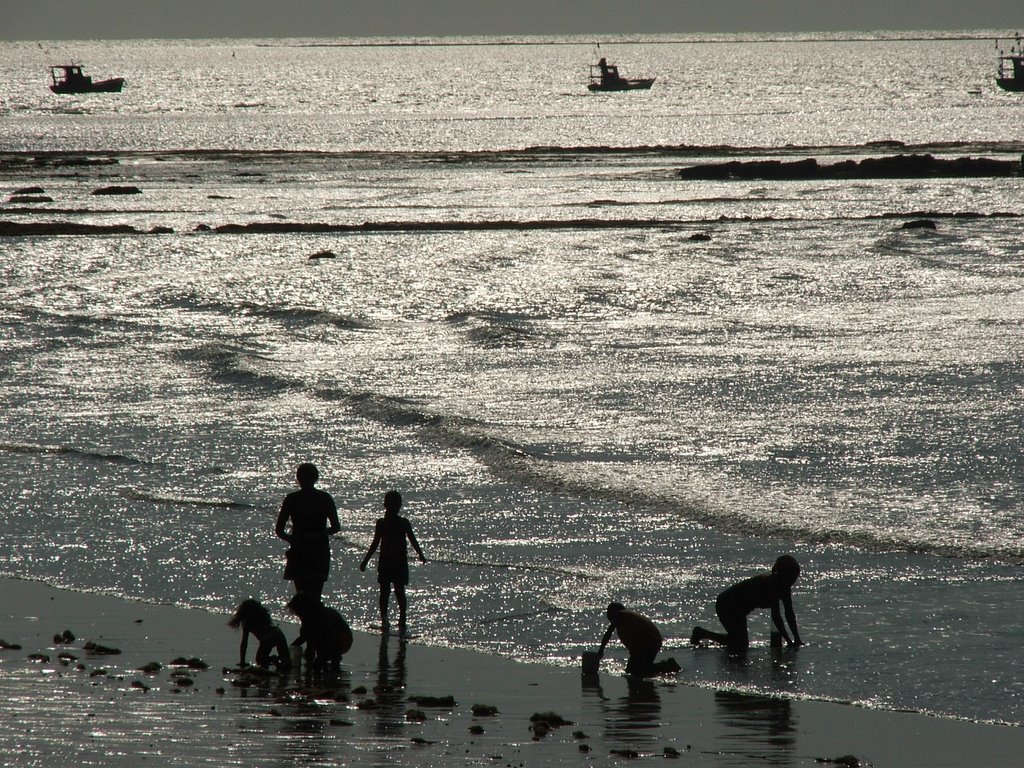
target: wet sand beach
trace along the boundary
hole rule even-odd
[[[483,654],[431,647],[427,637],[405,643],[360,632],[338,675],[249,677],[236,673],[238,636],[226,626],[227,615],[56,589],[38,582],[4,579],[0,619],[5,647],[0,653],[0,746],[7,766],[92,764],[105,765],[277,765],[296,762],[324,765],[499,765],[612,764],[635,759],[674,759],[691,766],[810,766],[852,755],[864,766],[1017,766],[1024,744],[1024,730],[827,703],[770,698],[694,688],[665,681],[646,682],[608,674],[586,680],[575,669],[519,663]],[[553,712],[571,723],[548,729],[530,723],[533,714]],[[692,650],[672,651],[685,667]],[[294,624],[282,625],[290,640],[297,633]]]

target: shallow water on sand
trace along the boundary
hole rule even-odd
[[[313,459],[343,510],[330,595],[357,626],[377,621],[373,580],[355,570],[385,489],[399,488],[430,563],[413,571],[412,621],[426,641],[569,665],[601,638],[604,605],[616,598],[658,621],[688,683],[1024,723],[1024,688],[1015,659],[1021,625],[1022,260],[1020,179],[829,182],[682,182],[672,171],[695,162],[747,157],[840,159],[886,153],[866,143],[891,137],[927,144],[904,150],[1019,158],[1018,138],[997,119],[1011,103],[998,93],[968,94],[979,41],[774,43],[772,83],[760,96],[732,87],[681,108],[676,68],[695,45],[625,48],[665,75],[665,85],[627,104],[587,96],[571,78],[544,103],[518,82],[508,102],[485,101],[478,87],[420,102],[389,79],[363,104],[297,104],[273,90],[257,105],[232,60],[270,74],[287,61],[307,74],[351,49],[143,43],[132,53],[185,74],[183,49],[222,79],[220,92],[196,78],[194,91],[146,78],[120,102],[54,103],[23,84],[6,91],[9,123],[2,168],[5,191],[39,185],[52,203],[5,202],[2,221],[131,225],[139,234],[11,237],[0,239],[0,386],[5,434],[0,454],[5,531],[0,571],[92,590],[226,610],[250,594],[280,606],[288,593],[271,524],[296,462]],[[755,650],[743,664],[686,645],[693,624],[714,624],[713,598],[726,584],[771,564],[781,552],[794,552],[805,568],[795,596],[806,648],[772,659],[765,616],[754,617]],[[822,98],[818,71],[794,85],[816,45],[850,54],[867,78],[880,57],[947,62],[951,78],[912,91],[913,121],[903,101],[860,90],[838,120],[839,92]],[[400,49],[401,73],[461,57],[483,68],[581,54],[564,45]],[[593,149],[603,132],[649,144],[700,145],[618,152]],[[714,104],[731,93],[747,118],[726,127]],[[136,185],[142,194],[107,197],[90,194],[105,185]],[[247,233],[207,231],[225,224],[272,224]],[[110,45],[108,63],[118,73],[132,59]],[[46,149],[100,150],[89,157],[38,154]],[[257,150],[226,154],[244,132]],[[901,229],[925,214],[937,229]]]

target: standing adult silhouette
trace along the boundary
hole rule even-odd
[[[275,531],[276,535],[289,543],[284,574],[284,579],[293,581],[296,593],[305,593],[321,601],[323,588],[329,573],[331,559],[329,537],[341,530],[335,501],[330,494],[314,487],[319,478],[319,471],[313,463],[303,463],[298,466],[295,477],[301,489],[286,495],[276,522]]]

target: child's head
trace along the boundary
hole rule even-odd
[[[611,602],[608,606],[606,614],[609,621],[614,621],[616,616],[621,612],[625,610],[625,606],[618,602]]]
[[[782,555],[775,562],[772,569],[772,574],[777,577],[787,586],[792,586],[797,580],[800,574],[800,567],[796,559],[789,555]]]
[[[390,490],[384,496],[384,507],[386,512],[390,512],[397,513],[400,509],[402,505],[402,498],[400,493],[395,490]]]
[[[319,479],[319,472],[317,466],[311,463],[303,463],[298,466],[296,472],[296,479],[301,488],[312,488]]]
[[[257,626],[268,626],[272,624],[271,616],[264,606],[259,601],[250,598],[242,602],[228,623],[229,626],[236,629],[242,626],[254,627]]]

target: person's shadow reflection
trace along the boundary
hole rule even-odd
[[[722,726],[723,753],[742,755],[760,764],[775,765],[788,765],[792,763],[796,744],[797,730],[789,699],[727,691],[715,691],[715,700],[718,719]]]
[[[632,675],[626,675],[626,695],[618,698],[605,696],[599,675],[583,675],[582,682],[584,698],[596,702],[601,709],[601,718],[604,724],[604,736],[610,746],[629,746],[635,748],[659,738],[656,732],[661,725],[661,701],[657,686],[653,681]]]
[[[397,642],[398,648],[393,663],[390,658],[389,645],[390,635],[382,634],[380,642],[378,659],[377,682],[374,688],[374,697],[377,705],[376,712],[377,717],[376,728],[377,735],[392,735],[403,730],[405,725],[407,701],[406,694],[407,671],[406,664],[406,654],[407,644],[404,639]]]

